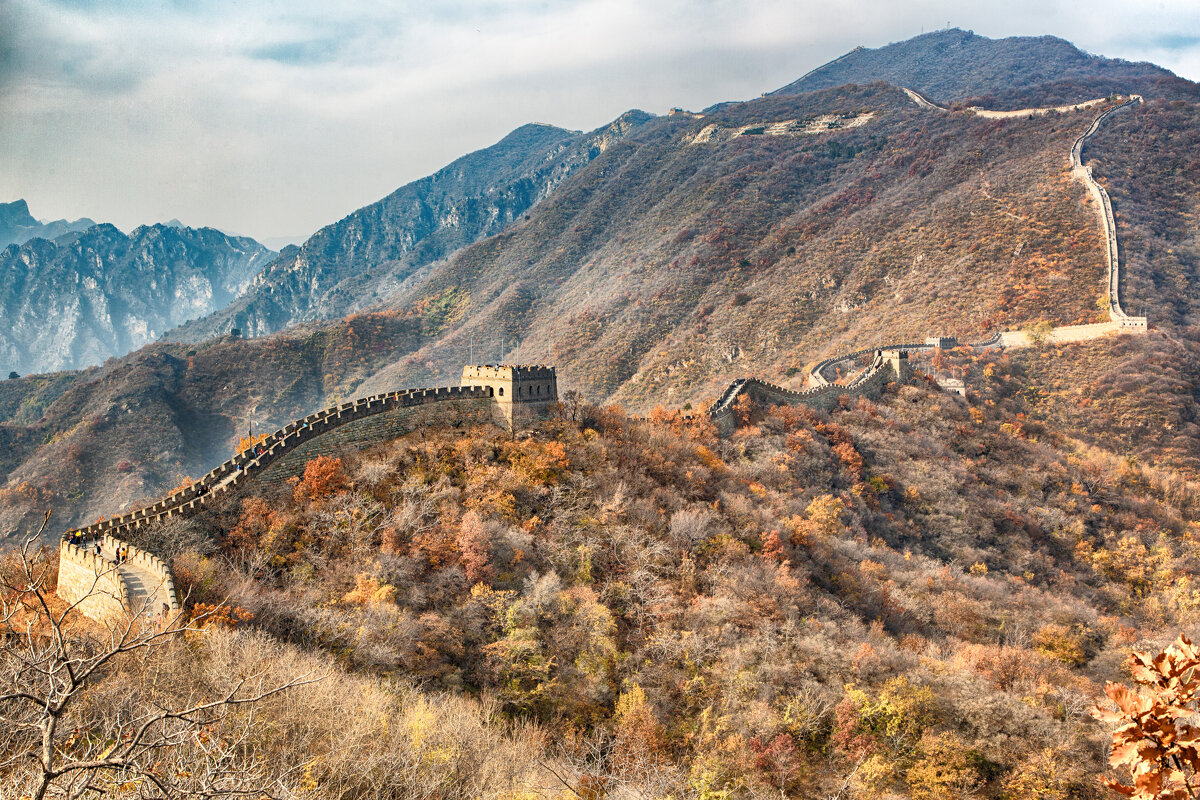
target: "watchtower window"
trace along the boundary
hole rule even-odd
[[[499,389],[499,396],[504,396],[504,389],[505,388],[501,387]]]
[[[537,387],[537,394],[540,395],[542,387],[539,384]]]

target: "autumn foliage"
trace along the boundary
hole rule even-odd
[[[1112,682],[1106,683],[1105,692],[1117,707],[1116,712],[1097,707],[1092,714],[1102,721],[1118,725],[1112,734],[1111,766],[1130,771],[1132,783],[1105,778],[1104,783],[1118,794],[1138,800],[1191,800],[1200,792],[1200,728],[1187,721],[1195,717],[1200,696],[1200,652],[1185,635],[1181,635],[1174,643],[1156,655],[1134,650],[1128,659],[1133,680],[1142,688],[1134,689]]]
[[[306,464],[303,476],[297,483],[294,491],[297,501],[308,500],[321,500],[343,488],[346,478],[343,472],[341,459],[324,456],[317,456]]]

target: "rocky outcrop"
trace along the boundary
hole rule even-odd
[[[24,373],[81,368],[124,354],[157,339],[164,331],[228,305],[275,254],[252,239],[230,236],[210,228],[197,229],[159,225],[139,227],[128,235],[104,223],[50,240],[38,238],[0,250],[0,317],[6,322],[0,332],[0,370]]]

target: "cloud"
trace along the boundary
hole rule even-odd
[[[951,23],[990,36],[1054,33],[1105,55],[1153,60],[1190,78],[1200,78],[1200,25],[1194,0],[1165,0],[1149,8],[1108,0],[1079,15],[1077,4],[1048,0],[1016,0],[964,10],[955,0],[845,0],[836,4],[797,3],[791,0],[448,0],[440,3],[290,0],[192,2],[148,0],[103,4],[58,0],[0,0],[0,145],[9,156],[0,175],[0,199],[28,198],[36,216],[104,218],[124,227],[171,217],[267,236],[308,233],[530,120],[589,130],[636,106],[660,113],[672,105],[700,108],[722,100],[750,98],[790,82],[811,68],[857,45],[877,46]]]

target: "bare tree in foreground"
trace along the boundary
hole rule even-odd
[[[119,625],[107,627],[83,619],[77,602],[67,606],[53,596],[53,559],[34,547],[42,530],[0,563],[0,797],[83,798],[117,793],[127,797],[259,797],[284,795],[283,776],[264,759],[254,757],[256,703],[314,679],[304,675],[276,685],[263,671],[240,675],[236,664],[229,665],[228,675],[187,675],[188,638],[197,636],[203,620],[186,621],[181,615],[152,627],[153,609],[140,609]]]

